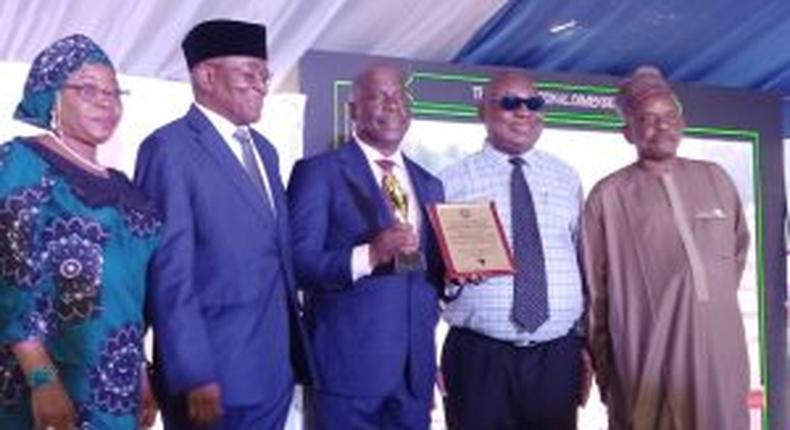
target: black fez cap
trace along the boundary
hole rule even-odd
[[[266,27],[260,24],[230,20],[211,20],[203,22],[192,28],[182,42],[182,47],[188,66],[190,70],[201,61],[211,58],[234,55],[254,57],[267,60],[266,39]]]

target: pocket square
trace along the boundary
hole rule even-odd
[[[695,216],[696,219],[726,219],[727,217],[726,213],[720,208],[713,208],[713,209],[705,211],[698,212]]]

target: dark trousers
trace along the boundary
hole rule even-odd
[[[518,347],[464,329],[452,328],[447,337],[442,351],[441,368],[444,377],[447,394],[444,402],[446,419],[450,430],[572,430],[576,428],[577,409],[579,402],[582,340],[574,334],[528,347]]]
[[[310,430],[428,430],[430,426],[430,410],[433,401],[429,398],[418,398],[411,394],[404,382],[397,390],[383,397],[353,397],[337,395],[318,390],[312,390],[307,397],[309,406],[308,419]]]

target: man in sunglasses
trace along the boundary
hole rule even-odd
[[[555,157],[534,148],[543,130],[542,103],[531,77],[521,72],[509,71],[498,75],[485,86],[478,108],[479,117],[485,123],[487,138],[482,149],[448,168],[439,175],[444,184],[447,202],[494,201],[514,254],[515,275],[488,278],[477,284],[467,284],[447,306],[443,316],[451,327],[443,348],[441,367],[447,393],[445,408],[449,427],[454,430],[499,429],[576,429],[576,408],[585,395],[588,378],[582,358],[582,340],[576,328],[583,311],[582,285],[577,256],[577,236],[582,200],[581,182],[575,170]]]

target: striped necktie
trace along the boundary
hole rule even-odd
[[[262,173],[260,170],[253,151],[252,137],[247,127],[239,127],[232,136],[240,143],[242,150],[242,163],[245,171],[255,187],[260,193],[264,201],[265,205],[273,215],[273,210],[268,191],[267,192]]]

